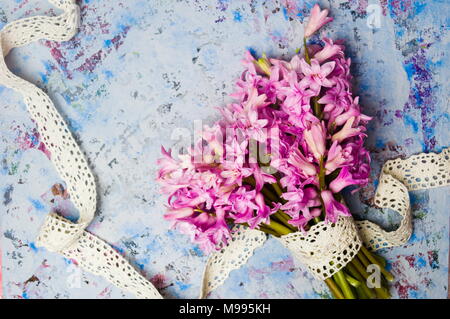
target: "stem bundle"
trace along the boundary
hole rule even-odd
[[[326,279],[325,283],[330,290],[334,298],[339,299],[374,299],[372,298],[387,299],[391,297],[386,283],[394,280],[393,275],[386,270],[386,262],[382,257],[375,255],[362,245],[359,252],[356,255],[347,265],[337,272],[331,277]],[[289,223],[290,216],[281,210],[279,210],[271,216],[270,224],[265,224],[260,227],[260,230],[272,235],[279,237],[298,231],[298,230]],[[262,191],[276,201],[281,201],[280,197],[282,190],[279,188],[280,193],[274,193],[265,185]],[[368,273],[368,267],[374,264],[379,270],[380,278],[373,283],[371,279],[377,274]],[[321,221],[319,218],[315,218],[313,222],[317,223]],[[379,282],[379,286],[375,285]]]
[[[384,299],[388,299],[391,297],[386,283],[394,280],[394,276],[385,269],[386,264],[383,258],[373,254],[362,245],[360,250],[353,259],[347,265],[337,272],[331,277],[324,281],[330,290],[334,298],[339,299],[371,299],[375,298]],[[270,228],[270,234],[280,237],[296,231],[291,229],[284,221],[279,223],[271,220],[271,224],[263,226],[260,230],[264,231]],[[375,265],[379,270],[380,278],[374,278],[377,273],[368,273],[368,266]]]

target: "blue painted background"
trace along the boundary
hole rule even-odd
[[[223,105],[235,79],[242,70],[240,61],[246,48],[272,56],[289,58],[301,44],[303,31],[302,22],[315,1],[199,1],[115,1],[81,0],[82,26],[75,38],[66,43],[40,42],[13,51],[6,61],[14,72],[46,90],[70,125],[97,176],[100,199],[99,210],[90,230],[119,249],[169,298],[197,297],[203,267],[207,257],[184,236],[170,230],[162,217],[163,201],[154,182],[159,145],[177,146],[184,128],[192,132],[194,120],[210,121],[218,116],[213,107]],[[370,206],[381,165],[389,159],[425,151],[439,151],[450,144],[448,94],[449,2],[444,0],[401,1],[387,0],[373,1],[320,1],[321,6],[329,8],[335,20],[323,33],[346,40],[347,53],[352,59],[356,90],[366,113],[374,117],[369,129],[368,145],[373,158],[372,185],[347,199],[355,213],[380,222],[388,228],[394,228],[399,218],[391,212],[381,213]],[[0,243],[3,255],[3,289],[6,298],[98,298],[131,297],[100,278],[80,271],[70,260],[36,247],[33,242],[46,214],[53,208],[74,219],[78,215],[64,190],[64,184],[56,172],[19,95],[0,87]],[[391,291],[395,298],[447,298],[448,287],[449,211],[449,187],[411,193],[414,216],[414,235],[406,246],[381,251],[397,278]],[[326,287],[308,274],[279,243],[270,239],[242,269],[233,272],[225,284],[211,295],[215,298],[310,298],[329,297]],[[0,8],[0,27],[9,21],[28,16],[57,13],[46,1],[2,1]]]

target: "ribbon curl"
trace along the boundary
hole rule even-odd
[[[77,223],[73,223],[66,219],[54,213],[48,215],[38,237],[37,245],[59,253],[73,260],[84,269],[98,275],[102,276],[117,286],[132,293],[141,298],[147,298],[158,299],[162,298],[156,288],[133,268],[124,257],[119,254],[105,242],[84,229],[92,222],[96,209],[96,187],[94,177],[84,156],[70,132],[68,127],[64,120],[58,112],[50,99],[41,89],[11,73],[5,63],[4,59],[13,48],[22,46],[41,39],[46,39],[56,41],[66,41],[70,39],[76,34],[79,24],[80,11],[74,0],[48,0],[53,4],[65,12],[61,15],[54,17],[37,16],[23,19],[9,23],[0,32],[0,84],[14,90],[22,95],[32,119],[36,122],[39,133],[51,155],[51,159],[61,177],[66,181],[71,198],[79,212],[80,217]]]

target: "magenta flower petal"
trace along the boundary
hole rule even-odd
[[[325,45],[323,49],[319,51],[314,54],[314,59],[315,59],[321,63],[337,55],[343,56],[343,47],[342,45],[334,44],[332,40],[327,38],[324,38]]]
[[[305,38],[309,37],[313,34],[323,26],[329,22],[333,21],[333,18],[327,16],[329,12],[328,9],[321,10],[318,4],[315,4],[311,12],[307,26],[305,29]]]
[[[164,216],[164,218],[170,220],[181,219],[186,218],[192,215],[193,215],[194,212],[192,208],[190,207],[186,207],[182,208],[174,209],[169,209],[167,213]]]
[[[350,216],[350,213],[348,207],[343,204],[342,204],[335,199],[334,199],[333,195],[331,191],[326,190],[321,192],[321,196],[325,207],[326,219],[326,220],[330,221],[334,223],[338,220],[338,216]]]
[[[288,162],[298,168],[300,172],[301,171],[303,172],[308,176],[313,176],[317,175],[317,168],[313,163],[309,162],[301,152],[299,149],[294,149],[294,151],[290,153],[288,160]]]
[[[339,173],[339,174],[330,184],[330,188],[334,193],[338,193],[343,189],[348,186],[357,185],[362,185],[366,183],[367,183],[367,178],[355,178],[350,172],[350,168],[348,167],[343,167]]]
[[[325,150],[326,131],[324,127],[323,123],[316,123],[312,125],[310,129],[304,131],[304,137],[306,142],[308,146],[309,151],[313,154],[316,159],[319,160],[324,156]]]
[[[361,128],[359,127],[354,128],[353,125],[355,119],[354,115],[348,119],[343,127],[336,133],[332,136],[332,142],[336,141],[341,142],[346,139],[360,134],[361,132]]]

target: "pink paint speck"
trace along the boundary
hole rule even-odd
[[[397,291],[400,298],[402,299],[406,299],[409,297],[409,293],[411,290],[416,291],[418,291],[418,287],[417,285],[413,285],[406,282],[404,283],[396,282],[394,285],[394,287]]]
[[[107,287],[103,289],[99,294],[99,296],[104,298],[105,297],[110,296],[111,292],[111,288],[109,287]]]
[[[164,288],[166,285],[166,280],[167,280],[164,274],[157,274],[150,278],[150,282],[158,289]]]
[[[109,54],[112,52],[112,47],[117,51],[124,42],[124,39],[131,27],[127,26],[126,25],[120,33],[113,37],[110,41],[112,46],[108,48],[99,50],[88,58],[87,58],[83,64],[76,68],[76,71],[83,72],[93,72],[98,64]]]
[[[97,65],[97,64],[101,62],[102,58],[102,54],[103,50],[101,49],[98,51],[90,57],[86,59],[84,63],[75,70],[82,72],[85,71],[93,72]]]
[[[411,255],[403,257],[407,260],[405,261],[408,261],[410,267],[413,268],[415,263],[415,257],[414,255]]]
[[[272,262],[271,265],[271,270],[276,271],[285,271],[289,272],[293,270],[295,267],[293,261],[293,259],[289,259],[287,260],[283,260],[276,262]]]
[[[21,132],[17,127],[16,130],[18,130],[18,137],[16,138],[16,142],[19,147],[23,150],[34,149],[32,148],[37,149],[44,153],[48,159],[51,159],[51,154],[44,143],[40,141],[40,136],[36,129],[33,129],[32,133],[26,132]]]
[[[49,41],[45,41],[44,43],[46,47],[50,48],[50,52],[52,56],[65,74],[69,79],[72,79],[72,73],[68,70],[68,66],[69,62],[68,61],[61,50],[61,43]]]

